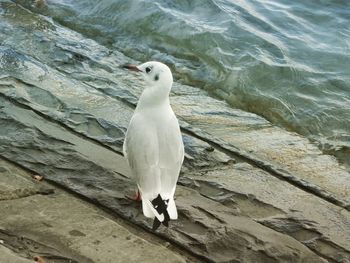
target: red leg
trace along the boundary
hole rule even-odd
[[[141,201],[142,200],[141,195],[139,190],[138,189],[134,196],[125,196],[129,199],[135,201]]]

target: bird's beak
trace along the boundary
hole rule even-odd
[[[127,69],[129,69],[127,70],[138,72],[139,72],[143,71],[139,69],[136,65],[126,64],[121,67]]]

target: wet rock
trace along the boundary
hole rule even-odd
[[[331,262],[348,262],[350,259],[350,250],[344,248],[338,245],[318,231],[314,226],[316,222],[305,221],[292,218],[277,217],[275,218],[267,218],[260,221],[259,222],[268,227],[274,229],[279,232],[288,234],[304,244],[311,249]]]
[[[197,191],[202,195],[218,202],[227,207],[235,209],[240,215],[249,217],[262,224],[281,233],[288,235],[302,243],[327,260],[331,258],[331,262],[345,262],[350,260],[350,244],[348,236],[350,232],[350,225],[348,224],[350,216],[350,212],[293,186],[270,175],[262,170],[245,163],[238,163],[231,166],[230,169],[221,169],[210,171],[206,171],[205,174],[199,174],[187,175],[181,178],[180,183]]]
[[[196,170],[205,169],[209,169],[214,167],[217,168],[223,165],[226,165],[233,162],[234,164],[235,160],[222,152],[219,151],[209,144],[186,134],[183,134],[183,139],[185,147],[185,158],[184,167],[188,170],[198,169]]]
[[[24,263],[33,263],[33,260],[20,257],[14,252],[11,250],[3,246],[0,246],[0,251],[2,260],[3,260],[6,262]]]
[[[54,192],[55,191],[51,188],[42,188],[38,189],[34,188],[19,188],[21,189],[17,189],[10,191],[6,191],[0,190],[0,201],[3,200],[10,200],[22,198],[38,194],[45,195],[53,194]]]
[[[35,195],[20,199],[4,200],[0,201],[0,220],[1,224],[0,231],[0,261],[5,263],[21,263],[34,262],[34,256],[41,256],[46,263],[99,262],[138,262],[161,263],[165,257],[169,262],[176,263],[185,262],[193,259],[184,252],[180,253],[173,251],[173,246],[165,247],[160,240],[140,229],[135,230],[119,218],[114,218],[92,205],[78,198],[55,187],[55,194],[51,196]],[[1,181],[8,189],[17,188],[34,188],[38,182],[32,180],[29,173],[19,167],[0,159],[0,164],[8,168],[9,177],[1,175]],[[45,181],[40,183],[46,187],[51,186]]]
[[[65,126],[87,137],[100,142],[120,152],[126,129],[123,127],[104,119],[94,116],[86,111],[69,106],[69,102],[64,102],[59,98],[50,92],[17,79],[9,77],[5,77],[0,80],[1,87],[0,91],[6,98],[14,100],[25,106],[32,106],[34,110],[50,119],[61,123]]]
[[[317,147],[308,140],[296,134],[274,126],[270,123],[257,115],[230,108],[226,103],[209,97],[205,92],[189,87],[183,87],[175,84],[175,94],[179,94],[172,99],[177,112],[188,124],[186,128],[203,140],[212,142],[231,152],[238,158],[240,157],[255,164],[266,170],[270,171],[283,178],[306,188],[324,198],[338,203],[343,207],[348,207],[349,202],[350,190],[348,183],[350,179],[350,173],[332,156],[323,154]]]
[[[31,112],[7,106],[8,111],[1,112],[2,119],[9,120],[2,125],[7,131],[12,127],[13,131],[21,127],[31,136],[31,140],[20,136],[14,144],[13,132],[1,134],[0,154],[13,161],[39,174],[45,174],[45,178],[71,190],[110,210],[126,219],[150,230],[152,225],[152,220],[146,219],[142,214],[140,205],[125,198],[125,190],[133,188],[133,183],[124,175],[128,175],[127,169],[123,170],[123,160],[115,152],[107,150],[97,144],[86,142],[86,148],[75,147],[80,142],[78,138],[53,123],[47,123],[46,129],[43,124],[45,120]],[[179,211],[179,220],[171,222],[169,229],[162,228],[156,234],[180,245],[187,250],[211,262],[243,261],[274,262],[282,262],[286,258],[292,258],[296,261],[323,262],[321,258],[293,238],[265,227],[248,217],[238,216],[235,210],[199,194],[196,190],[186,187],[179,186],[176,196],[176,200]],[[117,165],[112,167],[101,166],[101,162],[96,155],[87,155],[90,151],[97,153],[103,150],[103,160],[113,159]],[[35,140],[36,150],[34,156],[31,142]]]
[[[76,260],[62,256],[60,252],[52,248],[38,242],[22,236],[18,236],[15,234],[5,230],[0,230],[0,237],[4,242],[5,246],[16,253],[24,258],[28,258],[34,259],[34,256],[36,253],[45,254],[42,259],[52,260],[52,259],[58,262],[67,263],[79,263]],[[33,255],[32,257],[28,257],[28,254]]]

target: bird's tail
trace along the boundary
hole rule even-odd
[[[150,201],[148,199],[144,198],[142,200],[142,205],[143,213],[145,217],[152,218],[156,217],[160,222],[163,222],[164,220],[164,215],[159,213],[158,212],[154,207]]]
[[[145,216],[150,218],[154,218],[153,229],[154,230],[155,230],[161,225],[159,224],[163,224],[168,227],[168,223],[170,219],[177,219],[178,216],[176,206],[173,197],[169,199],[165,200],[163,200],[159,193],[156,198],[151,201],[146,198],[142,199],[143,212]]]

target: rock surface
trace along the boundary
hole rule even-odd
[[[125,197],[128,192],[133,190],[132,183],[128,178],[128,171],[125,161],[116,153],[93,142],[87,142],[73,134],[68,135],[58,124],[47,122],[35,113],[20,109],[3,102],[4,108],[2,112],[1,126],[6,127],[6,121],[12,124],[12,129],[7,129],[8,139],[1,142],[0,154],[6,158],[20,164],[34,172],[43,175],[47,181],[52,181],[88,198],[95,203],[107,208],[122,217],[151,231],[152,220],[147,220],[142,214],[140,204],[136,204]],[[280,262],[285,258],[292,258],[297,261],[320,262],[321,258],[306,247],[288,235],[283,235],[260,224],[251,218],[239,215],[236,210],[221,204],[197,191],[191,186],[179,186],[176,195],[180,218],[167,229],[161,229],[156,234],[180,246],[201,258],[213,262],[241,261]],[[27,137],[19,141],[20,136],[15,131],[26,130]]]
[[[104,262],[164,262],[164,257],[169,262],[185,262],[191,259],[172,250],[170,245],[166,246],[161,240],[153,238],[143,231],[129,227],[118,218],[114,218],[97,208],[45,182],[38,182],[32,179],[28,173],[3,160],[0,160],[0,167],[7,170],[0,173],[2,185],[15,194],[11,200],[1,201],[0,228],[1,251],[0,258],[1,262],[17,263],[34,262],[34,257],[40,255],[47,263]],[[26,197],[20,196],[15,197],[17,189],[40,189],[42,188],[55,189],[50,195],[41,195],[34,192]],[[1,192],[0,197],[4,197]]]
[[[130,59],[76,33],[59,26],[11,2],[0,2],[0,29],[0,155],[3,159],[0,169],[0,204],[10,217],[0,216],[0,239],[14,245],[0,244],[0,249],[7,258],[18,255],[28,258],[34,255],[17,250],[23,244],[10,241],[17,236],[25,236],[34,247],[39,241],[40,251],[61,252],[57,256],[81,262],[104,262],[99,256],[104,254],[106,263],[119,251],[133,251],[132,256],[125,254],[123,260],[136,261],[141,254],[146,261],[161,255],[176,262],[193,261],[226,262],[350,262],[350,173],[333,157],[322,153],[315,145],[298,135],[274,126],[257,115],[230,108],[223,102],[212,98],[204,91],[175,83],[171,97],[173,108],[180,119],[186,151],[185,161],[176,195],[176,201],[179,211],[179,220],[172,222],[168,229],[161,228],[155,233],[143,235],[159,241],[149,242],[139,234],[130,234],[130,229],[143,229],[151,233],[152,222],[144,218],[139,204],[129,201],[124,195],[134,190],[126,162],[120,153],[125,131],[141,90],[138,79],[118,67]],[[44,183],[44,188],[40,188],[28,179],[28,173],[18,177],[7,160],[43,177],[54,186]],[[113,219],[100,210],[60,190],[56,186],[69,190],[112,214]],[[194,256],[180,255],[179,250],[166,248],[159,239]],[[127,227],[118,225],[113,217],[121,218],[132,223]],[[13,207],[25,211],[28,218],[17,217]],[[30,222],[38,208],[44,211],[36,221]],[[116,241],[106,234],[116,231]],[[74,225],[77,220],[79,224],[68,230],[64,225]],[[105,243],[95,242],[95,234]],[[51,228],[41,222],[57,226]],[[98,248],[100,252],[90,252]]]

